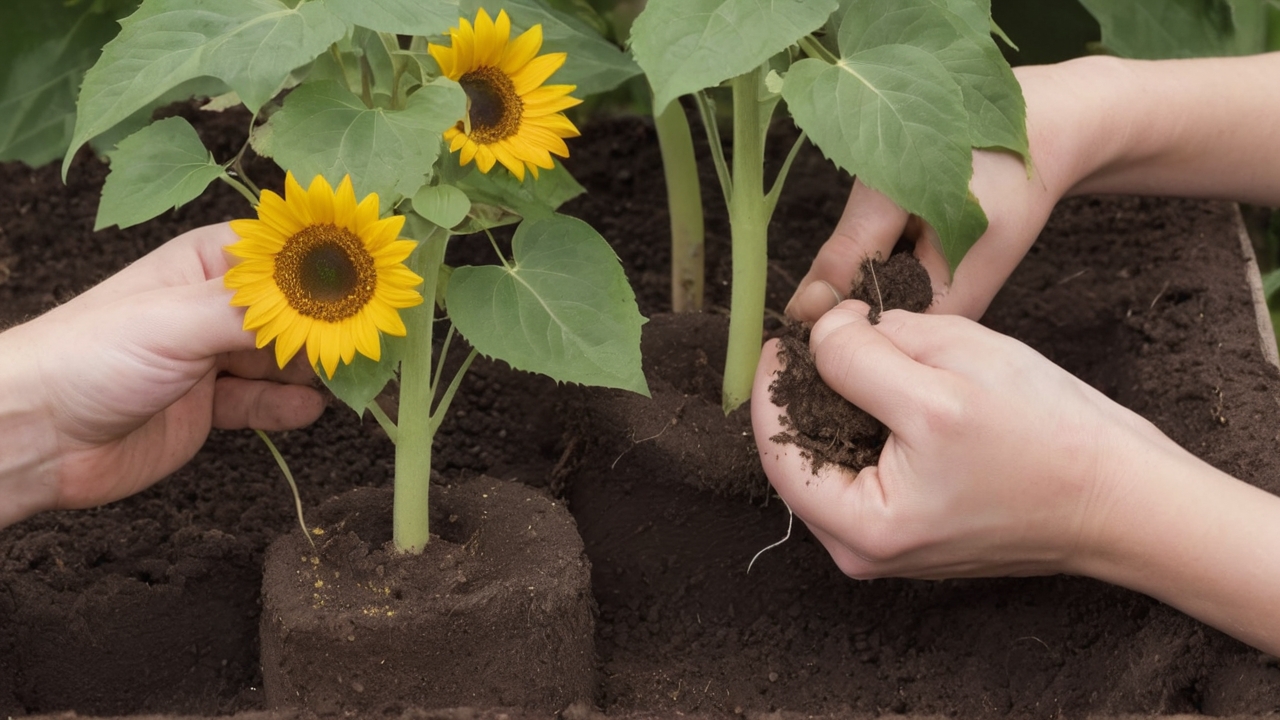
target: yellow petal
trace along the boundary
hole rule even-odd
[[[570,91],[563,88],[573,88],[577,86],[543,86],[533,91],[523,98],[524,106],[521,117],[527,119],[557,113],[581,104],[582,100],[565,94]]]
[[[334,224],[339,227],[348,229],[354,233],[358,233],[358,227],[356,223],[356,215],[357,203],[350,175],[344,175],[333,198]],[[377,193],[371,193],[365,200],[372,199],[375,204],[378,202]]]
[[[294,314],[295,318],[277,338],[277,345],[283,343],[288,358],[292,358],[305,344],[309,344],[311,329],[315,322],[312,318]]]
[[[361,354],[375,361],[380,360],[381,343],[377,329],[367,313],[363,313],[352,320],[355,324],[353,331],[355,345]]]
[[[339,344],[341,355],[341,359],[344,364],[350,364],[354,358],[356,350],[356,345],[352,329],[352,322],[353,318],[348,318],[339,324],[338,328],[339,332]]]
[[[459,160],[460,165],[468,165],[475,157],[479,148],[478,144],[467,139],[461,149]],[[481,172],[487,172],[485,169]]]
[[[310,210],[313,224],[334,224],[334,192],[332,187],[322,175],[317,175],[312,181],[307,193]]]
[[[287,172],[285,184],[286,186],[285,203],[289,208],[301,228],[314,223],[307,198],[307,191],[302,188],[291,172]]]
[[[398,240],[386,246],[375,258],[375,265],[380,268],[402,270],[416,277],[418,277],[401,264],[410,255],[417,245],[417,241],[403,240]]]
[[[475,161],[479,170],[484,173],[488,173],[497,161],[490,147],[486,146],[476,145],[475,157]]]
[[[546,54],[535,58],[518,71],[510,76],[516,92],[520,95],[524,96],[540,86],[557,70],[563,65],[567,56],[564,52]]]
[[[454,74],[455,61],[455,54],[451,47],[433,44],[428,43],[428,52],[436,61],[440,69],[441,75],[448,78],[456,81],[461,74]]]
[[[365,229],[378,221],[379,213],[379,202],[376,194],[371,194],[363,199],[356,207],[354,221],[356,234],[362,234]]]
[[[498,65],[499,69],[509,76],[515,73],[534,58],[542,45],[543,37],[541,24],[536,24],[508,44],[506,53]]]
[[[531,124],[521,128],[521,137],[525,139],[530,143],[545,149],[549,152],[567,158],[569,154],[568,148],[564,141],[559,135],[538,126]]]
[[[514,175],[518,180],[523,181],[524,177],[524,163],[516,157],[504,143],[500,143],[490,146],[496,159]]]
[[[450,31],[451,42],[455,55],[454,71],[457,73],[457,77],[451,78],[456,80],[476,67],[474,60],[475,34],[470,23],[465,19],[461,19],[459,28]]]
[[[375,301],[370,303],[369,309],[371,319],[383,333],[397,337],[405,337],[407,330],[398,312],[389,306]]]
[[[338,366],[341,353],[339,331],[333,326],[327,324],[319,334],[320,340],[320,346],[319,350],[321,363],[327,375],[331,379]]]

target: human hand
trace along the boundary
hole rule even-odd
[[[820,375],[839,394],[884,422],[891,431],[877,463],[853,476],[830,465],[815,475],[796,446],[774,443],[784,409],[771,404],[768,387],[779,364],[774,343],[766,346],[753,391],[752,422],[764,469],[778,494],[819,539],[845,573],[858,578],[893,576],[928,578],[1072,572],[1087,566],[1092,556],[1102,553],[1111,509],[1127,495],[1134,478],[1156,458],[1186,455],[1151,424],[1116,404],[1021,343],[962,318],[888,310],[874,327],[867,320],[868,305],[848,300],[824,316],[813,326],[810,343]]]
[[[229,305],[231,294],[221,283],[230,261],[221,248],[237,239],[226,224],[199,228],[174,239],[92,289],[36,319],[0,334],[0,388],[0,456],[0,489],[12,502],[0,510],[0,527],[42,509],[94,507],[138,492],[187,463],[204,442],[211,428],[279,430],[300,427],[316,420],[326,406],[322,394],[310,385],[316,376],[304,361],[279,370],[270,350],[256,350],[254,334],[242,329],[244,310]]]
[[[787,306],[787,315],[811,323],[849,294],[864,258],[887,258],[901,237],[907,239],[934,282],[935,302],[926,312],[963,315],[977,320],[1039,234],[1054,207],[1092,167],[1090,150],[1100,151],[1101,145],[1092,141],[1094,119],[1086,116],[1091,105],[1081,100],[1091,61],[1015,69],[1026,103],[1031,159],[1030,173],[1022,158],[1008,152],[975,150],[970,188],[988,217],[989,227],[965,256],[952,275],[934,229],[859,180],[855,182],[842,215],[830,238],[823,244]]]

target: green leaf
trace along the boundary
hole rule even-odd
[[[213,158],[189,123],[181,117],[171,117],[154,123],[120,142],[111,158],[111,170],[105,181],[94,230],[114,225],[124,228],[146,221],[199,196],[209,184],[224,174],[224,170]]]
[[[796,62],[787,76],[782,92],[796,122],[830,159],[910,212],[922,216],[938,231],[944,253],[953,268],[986,228],[986,218],[967,188],[972,173],[971,148],[962,92],[944,66],[928,52],[908,45],[884,45],[852,54],[833,65],[812,58]]]
[[[551,78],[551,83],[576,85],[573,95],[580,98],[608,91],[640,73],[640,69],[630,57],[615,45],[604,38],[592,27],[573,15],[553,9],[536,0],[500,0],[496,2],[485,2],[481,0],[461,0],[460,7],[462,14],[472,21],[482,6],[492,17],[505,8],[512,21],[512,38],[537,23],[542,25],[544,43],[540,53],[563,52],[567,54],[566,62]]]
[[[1280,269],[1275,269],[1262,276],[1264,298],[1270,300],[1280,288]]]
[[[335,81],[324,81],[300,85],[285,99],[284,106],[254,135],[254,147],[259,153],[275,159],[279,165],[292,171],[305,186],[310,178],[321,174],[334,185],[349,173],[359,195],[377,192],[386,208],[396,203],[400,197],[411,197],[427,182],[442,146],[442,134],[465,113],[465,95],[455,82],[440,79],[410,95],[402,111],[366,107],[357,96]]]
[[[989,6],[968,0],[872,0],[853,4],[845,11],[839,30],[839,46],[844,56],[884,45],[910,45],[929,52],[950,72],[962,91],[972,146],[980,148],[1005,148],[1026,157],[1029,153],[1025,122],[1025,105],[1019,84],[989,33]]]
[[[636,59],[654,88],[654,111],[659,111],[678,96],[714,86],[750,71],[822,26],[839,5],[836,0],[776,0],[766,3],[749,0],[650,0],[632,26],[630,43]]]
[[[381,334],[381,360],[375,361],[358,352],[351,364],[340,364],[332,379],[325,378],[325,373],[316,373],[336,397],[362,416],[367,407],[397,374],[400,363],[404,355],[407,338]]]
[[[523,222],[513,237],[513,259],[510,266],[456,267],[449,282],[447,300],[451,321],[481,354],[508,362],[513,368],[545,374],[558,381],[627,389],[648,396],[648,388],[641,368],[640,333],[644,321],[620,263],[609,244],[585,222],[558,214],[550,218]]]
[[[1146,59],[1183,58],[1237,54],[1232,8],[1226,0],[1126,0],[1120,3],[1109,0],[1080,0],[1101,26],[1103,45],[1112,52],[1123,57]]]
[[[465,192],[453,185],[439,185],[435,186],[424,186],[412,197],[413,210],[427,220],[443,228],[453,228],[464,220],[471,208],[471,202]]]
[[[451,27],[456,25],[459,17],[458,0],[323,0],[323,4],[336,16],[353,25],[357,25],[378,32],[394,33],[404,35],[434,35],[446,32]]]
[[[610,22],[603,17],[597,9],[592,6],[591,0],[545,0],[545,4],[552,10],[563,13],[580,21],[602,37],[610,37],[613,33]]]
[[[35,167],[62,157],[70,144],[75,118],[75,99],[84,73],[96,60],[103,45],[115,35],[118,29],[114,13],[104,12],[94,4],[0,2],[0,162],[18,160]]]
[[[488,174],[480,172],[473,164],[460,169],[452,159],[444,161],[445,170],[442,174],[468,196],[472,205],[468,221],[454,230],[460,235],[518,222],[522,218],[528,219],[549,218],[560,205],[583,193],[584,189],[557,160],[554,170],[540,170],[537,179],[528,174],[523,182],[498,168]]]
[[[150,124],[156,110],[176,102],[193,98],[214,97],[229,92],[222,82],[214,78],[202,77],[185,82],[160,96],[127,118],[121,121],[105,132],[96,136],[89,141],[89,145],[100,155],[110,154],[120,141]]]
[[[360,27],[355,27],[351,34],[353,44],[359,51],[370,70],[371,82],[371,92],[376,95],[391,96],[395,79],[395,63],[391,55],[392,50],[387,47],[388,43],[396,41],[394,36],[389,36]],[[356,57],[355,68],[360,68],[360,60]]]
[[[175,87],[191,79],[206,76],[217,78],[236,92],[252,113],[273,97],[294,69],[311,61],[347,32],[347,26],[318,2],[305,2],[291,8],[280,0],[145,0],[136,13],[122,21],[120,34],[104,47],[100,59],[86,74],[78,101],[76,125],[71,145],[73,151],[88,140],[104,132]],[[63,167],[64,176],[71,154]]]

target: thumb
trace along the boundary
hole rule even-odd
[[[120,313],[115,309],[107,310],[107,317],[129,318],[123,336],[137,346],[169,359],[181,361],[194,361],[230,352],[255,349],[255,334],[243,329],[244,309],[229,305],[233,292],[224,287],[222,278],[218,277],[198,283],[156,289],[128,297],[118,302],[130,306]]]
[[[810,333],[810,346],[819,374],[829,386],[847,400],[874,416],[896,433],[910,430],[920,422],[921,408],[929,406],[932,399],[949,395],[943,374],[912,359],[876,326],[872,326],[867,316],[870,307],[859,301],[846,301],[819,319]],[[917,317],[908,312],[900,315]],[[902,322],[912,322],[908,316]]]
[[[905,230],[909,217],[908,213],[883,194],[856,180],[844,210],[831,236],[819,250],[808,272],[800,282],[786,310],[787,314],[801,321],[814,321],[846,296],[865,257],[887,257]]]

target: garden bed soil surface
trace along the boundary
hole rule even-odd
[[[1280,666],[1268,657],[1141,595],[1086,579],[1067,577],[930,582],[846,579],[802,527],[747,568],[756,552],[784,536],[788,517],[762,480],[742,411],[714,420],[717,392],[729,274],[728,226],[709,163],[703,162],[708,226],[708,312],[687,318],[664,317],[669,279],[664,187],[655,135],[645,122],[626,119],[588,125],[568,165],[590,193],[566,206],[614,242],[646,315],[646,363],[656,395],[651,407],[615,391],[577,391],[485,361],[476,363],[437,439],[436,466],[446,482],[480,473],[520,481],[569,503],[592,565],[600,672],[594,707],[575,706],[566,717],[630,716],[882,713],[1039,716],[1134,713],[1268,714],[1280,709]],[[263,708],[258,640],[262,559],[269,542],[296,527],[290,494],[266,448],[249,432],[215,432],[193,462],[166,481],[133,498],[93,511],[47,513],[0,532],[0,716],[73,710],[84,715],[255,713]],[[1234,207],[1220,203],[1128,198],[1085,198],[1064,203],[983,321],[1022,340],[1156,425],[1207,462],[1272,492],[1280,491],[1280,454],[1275,452],[1280,375],[1261,349]],[[81,156],[64,187],[55,168],[0,167],[0,324],[18,322],[73,296],[183,230],[249,214],[243,200],[226,188],[138,228],[91,233],[103,167]],[[387,487],[393,448],[376,425],[335,404],[311,429],[276,434],[309,509],[355,486]],[[781,308],[844,205],[849,181],[808,149],[797,160],[773,223],[769,275],[770,332],[779,329]],[[221,160],[237,151],[243,117],[202,118],[197,126]],[[485,260],[486,243],[458,239],[449,261]],[[281,174],[256,161],[249,169],[261,186],[280,187]],[[711,455],[724,468],[691,468],[696,458]],[[775,165],[792,134],[773,144]],[[687,425],[689,448],[671,443]],[[612,420],[584,428],[584,414]],[[630,417],[633,429],[607,435]]]

